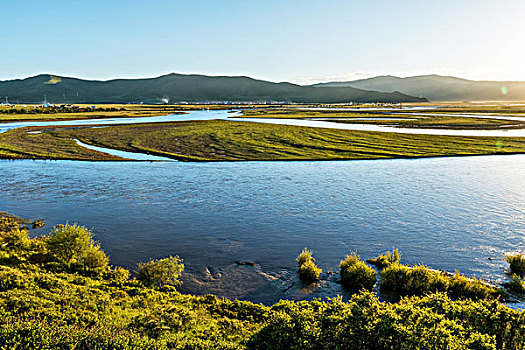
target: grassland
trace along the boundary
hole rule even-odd
[[[218,120],[126,125],[97,128],[32,128],[14,129],[0,135],[0,158],[25,158],[99,160],[113,160],[100,153],[77,146],[71,139],[78,139],[87,144],[133,152],[148,153],[185,161],[231,161],[254,160],[312,160],[379,159],[470,155],[525,153],[525,138],[466,137],[404,134],[327,129]],[[41,133],[27,133],[36,130],[45,130]]]
[[[308,350],[327,349],[385,350],[390,349],[522,349],[525,345],[525,313],[510,309],[493,297],[460,298],[452,299],[445,293],[435,293],[434,281],[417,279],[419,288],[429,293],[403,298],[397,302],[381,302],[372,291],[358,290],[347,302],[340,299],[294,302],[284,300],[270,306],[235,300],[221,299],[211,295],[199,297],[181,294],[171,285],[150,286],[124,269],[110,266],[105,258],[95,264],[84,255],[94,250],[100,255],[105,255],[96,242],[89,241],[83,249],[76,241],[58,239],[52,235],[29,239],[26,221],[0,212],[0,349],[7,349],[222,349],[304,349]],[[405,286],[407,281],[390,277],[407,268],[396,265],[388,275],[391,281]],[[418,267],[417,274],[437,278],[431,271]],[[54,232],[67,230],[67,225],[55,227]],[[66,259],[62,253],[71,251],[75,253]]]
[[[471,109],[447,108],[433,110],[415,111],[402,110],[382,111],[361,111],[357,109],[345,108],[349,111],[325,110],[321,111],[292,108],[281,108],[277,109],[257,109],[244,111],[244,116],[253,118],[304,119],[324,120],[337,123],[373,124],[397,127],[420,128],[463,129],[477,130],[482,129],[486,130],[495,129],[510,129],[525,128],[525,121],[512,120],[512,116],[523,116],[523,109],[486,109],[477,112]],[[434,114],[448,114],[450,113],[477,114],[485,116],[487,118],[475,118]],[[491,116],[507,116],[510,120],[496,119],[491,119]]]
[[[14,129],[8,132],[0,134],[0,159],[52,159],[75,160],[109,161],[114,160],[124,160],[121,158],[117,157],[78,146],[75,141],[70,139],[57,137],[51,133],[33,134],[27,134],[28,129],[25,128],[21,129]]]
[[[205,108],[208,109],[227,109],[232,106],[218,105],[152,105],[130,104],[104,104],[100,105],[96,104],[97,109],[117,109],[113,111],[100,111],[100,110],[76,112],[64,112],[50,108],[46,108],[29,106],[24,107],[20,105],[0,106],[0,122],[11,122],[36,120],[41,121],[70,120],[83,119],[112,118],[135,117],[144,117],[183,113],[187,111],[198,110]],[[82,105],[75,105],[81,108],[87,108],[93,105]],[[22,114],[22,110],[27,111]]]

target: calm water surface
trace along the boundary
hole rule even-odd
[[[184,291],[199,294],[211,292],[221,295],[269,303],[282,298],[296,299],[332,296],[344,293],[334,276],[325,275],[322,284],[306,288],[297,281],[294,259],[303,247],[310,247],[323,270],[338,270],[338,262],[345,254],[356,250],[364,258],[371,258],[395,246],[401,250],[405,264],[423,262],[434,268],[452,271],[459,269],[465,273],[493,280],[504,279],[502,255],[506,251],[525,250],[525,155],[358,161],[201,163],[151,162],[0,161],[0,209],[28,218],[46,218],[47,225],[34,234],[46,234],[52,225],[69,221],[92,227],[97,238],[111,257],[112,263],[132,268],[138,261],[178,254],[185,260],[186,268]],[[237,261],[254,261],[256,266],[236,265]]]

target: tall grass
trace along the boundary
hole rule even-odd
[[[298,273],[300,279],[306,282],[311,282],[319,280],[320,275],[323,270],[316,266],[315,259],[312,255],[312,251],[311,251],[306,248],[304,248],[302,252],[297,256],[296,260],[299,266]]]
[[[341,284],[352,291],[356,291],[363,289],[372,290],[376,282],[377,272],[372,268],[362,261],[357,253],[353,252],[344,258],[340,263]]]
[[[449,286],[450,278],[438,272],[433,271],[422,265],[410,267],[395,263],[383,269],[380,274],[380,287],[381,291],[386,291],[395,292],[401,295],[423,295],[436,292],[446,292]]]
[[[504,256],[504,260],[508,263],[509,263],[509,266],[511,274],[515,274],[521,277],[525,277],[525,254],[519,253],[509,253]]]
[[[387,253],[383,255],[383,254],[380,255],[376,258],[372,259],[368,259],[367,262],[375,266],[379,269],[382,269],[395,263],[399,264],[401,259],[401,255],[398,249],[393,249],[392,251],[388,251]]]

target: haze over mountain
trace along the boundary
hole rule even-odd
[[[48,102],[59,103],[124,103],[133,102],[156,103],[165,102],[228,101],[253,101],[258,102],[273,101],[319,103],[354,102],[418,102],[426,100],[396,92],[387,93],[374,91],[367,91],[351,87],[331,87],[321,88],[310,86],[302,86],[289,83],[276,83],[253,79],[248,77],[209,76],[201,75],[186,75],[173,73],[155,78],[145,79],[120,79],[105,81],[95,81],[78,79],[45,74],[23,79],[0,81],[0,97],[8,96],[10,102],[31,103],[42,102],[45,94]]]
[[[525,82],[508,81],[504,82],[494,81],[474,81],[447,76],[431,75],[425,75],[403,78],[392,76],[380,76],[372,78],[352,81],[315,84],[316,87],[352,87],[383,92],[388,92],[399,91],[403,93],[415,96],[420,96],[432,101],[480,101],[484,100],[499,101],[525,101]]]

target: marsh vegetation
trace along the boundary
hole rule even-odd
[[[84,143],[118,150],[151,154],[184,161],[231,161],[254,160],[334,160],[408,158],[421,157],[525,153],[525,138],[470,137],[402,134],[379,132],[355,131],[217,120],[111,126],[99,128],[75,128],[59,127],[14,129],[0,134],[0,157],[5,158],[103,160],[114,160],[118,158],[78,146],[72,139],[78,139]],[[34,131],[45,131],[40,133],[27,133]]]

